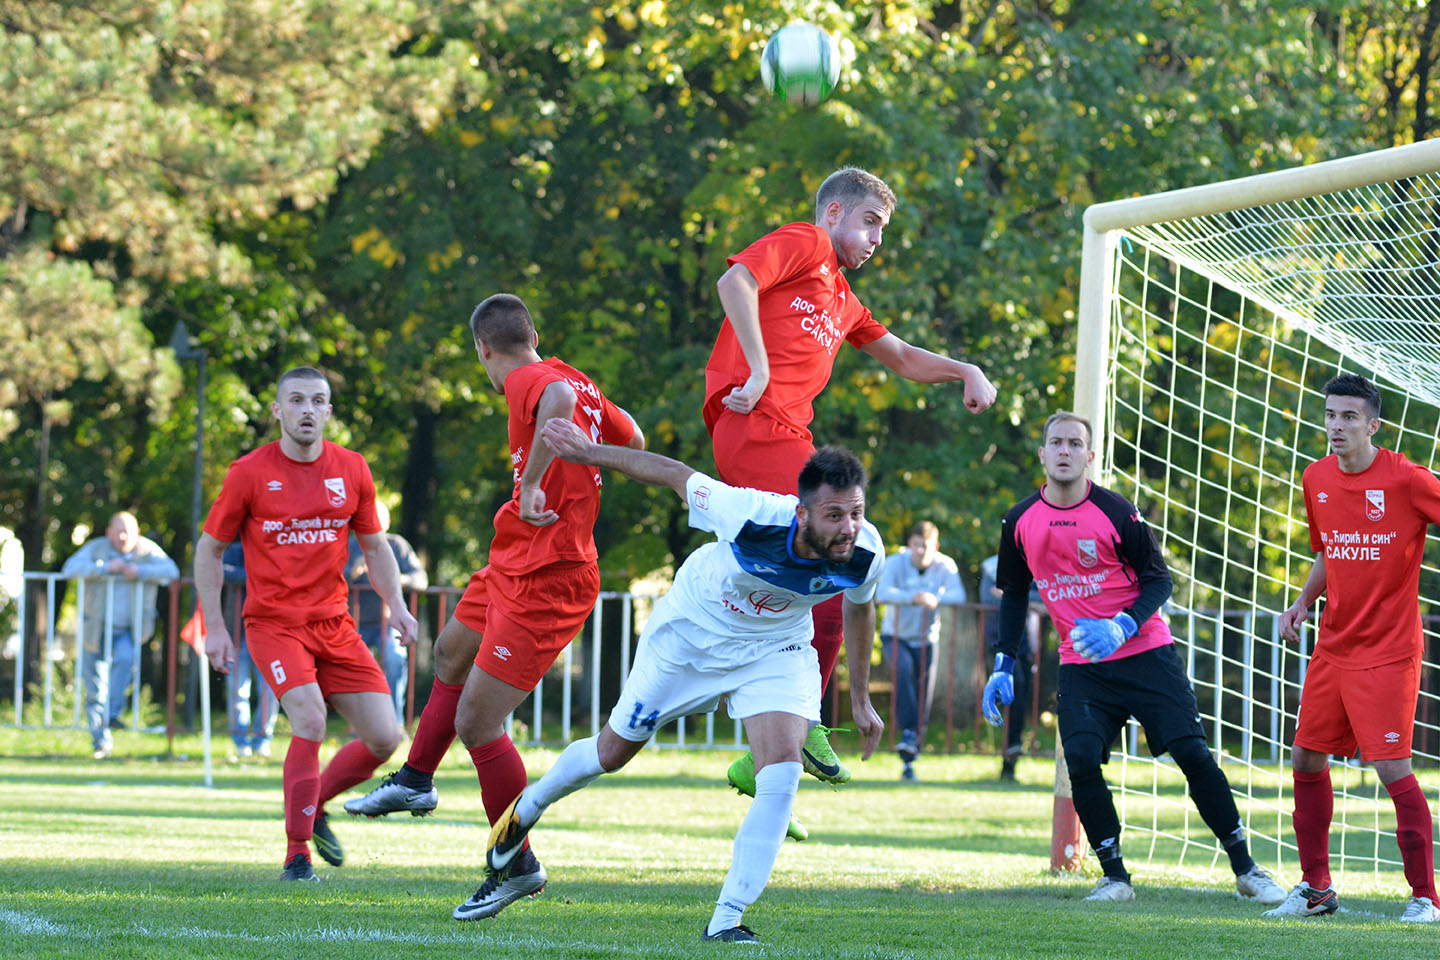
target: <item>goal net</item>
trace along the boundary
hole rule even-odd
[[[1097,424],[1097,478],[1139,505],[1161,542],[1176,583],[1167,616],[1192,679],[1212,748],[1221,760],[1249,829],[1256,859],[1291,884],[1299,878],[1289,814],[1294,806],[1287,758],[1319,609],[1299,647],[1280,641],[1277,617],[1296,595],[1313,562],[1300,483],[1305,466],[1328,453],[1320,389],[1337,372],[1357,372],[1375,379],[1385,400],[1378,442],[1436,470],[1440,413],[1440,142],[1428,142],[1264,176],[1100,205],[1087,210],[1077,367],[1077,410]],[[1125,830],[1127,859],[1174,871],[1225,864],[1224,854],[1190,802],[1183,778],[1166,756],[1153,761],[1133,721],[1107,769]],[[1370,767],[1337,759],[1330,769],[1336,790],[1331,869],[1344,885],[1402,886],[1392,803]],[[1440,811],[1440,678],[1436,669],[1440,623],[1440,547],[1430,545],[1420,583],[1427,648],[1414,739],[1417,774],[1434,811]]]

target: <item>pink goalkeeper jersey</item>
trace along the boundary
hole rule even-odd
[[[1040,490],[1012,508],[1003,519],[996,583],[1004,591],[1028,591],[1033,580],[1060,635],[1060,662],[1070,664],[1090,663],[1075,653],[1068,635],[1077,618],[1111,618],[1123,611],[1134,615],[1132,608],[1145,585],[1164,580],[1168,597],[1169,571],[1151,533],[1136,507],[1120,495],[1092,483],[1085,499],[1069,507],[1057,507],[1046,500]],[[1107,659],[1114,661],[1174,642],[1167,625],[1156,610],[1141,623],[1138,632]]]

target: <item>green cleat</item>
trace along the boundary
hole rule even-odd
[[[733,762],[727,772],[727,780],[730,786],[736,789],[740,794],[751,797],[755,797],[755,775],[753,754],[749,752]],[[808,829],[791,815],[787,829],[787,836],[798,842],[805,841],[809,835]]]
[[[839,760],[827,739],[831,729],[818,724],[810,730],[802,751],[802,760],[805,771],[814,777],[823,781],[836,784],[845,783],[851,779],[851,773]]]

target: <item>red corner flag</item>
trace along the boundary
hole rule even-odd
[[[205,656],[206,633],[202,608],[197,604],[194,614],[181,628],[179,634],[180,638],[194,649],[198,655]]]

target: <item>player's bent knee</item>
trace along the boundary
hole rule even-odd
[[[608,773],[619,769],[625,765],[643,749],[647,741],[632,741],[618,735],[607,725],[600,732],[597,742],[597,754],[600,765]]]
[[[1199,736],[1186,736],[1168,744],[1168,751],[1179,768],[1186,774],[1196,772],[1216,764],[1205,739]]]
[[[465,682],[480,646],[482,636],[452,617],[435,641],[433,649],[433,659],[435,666],[435,676],[445,683],[455,685]]]
[[[1105,756],[1105,744],[1098,735],[1083,733],[1064,739],[1063,748],[1067,767],[1071,781],[1100,776],[1100,768]]]

